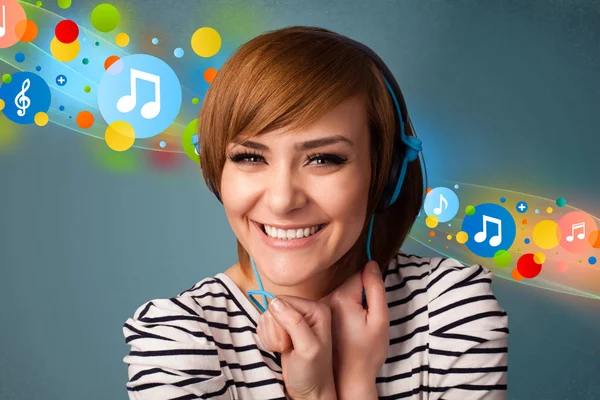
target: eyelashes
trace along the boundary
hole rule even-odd
[[[333,153],[314,153],[307,155],[306,160],[308,162],[319,161],[317,168],[326,168],[332,165],[341,165],[347,162],[347,158]],[[261,153],[254,151],[245,151],[241,152],[233,153],[226,157],[233,163],[253,165],[265,161],[264,157]]]

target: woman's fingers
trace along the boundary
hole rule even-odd
[[[387,299],[385,286],[382,275],[377,262],[373,261],[369,261],[366,265],[362,274],[362,278],[366,294],[365,294],[368,306],[367,321],[369,325],[374,324],[378,326],[385,325],[386,327],[389,323]]]

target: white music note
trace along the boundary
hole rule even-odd
[[[153,83],[155,88],[155,94],[154,101],[150,101],[144,104],[141,109],[141,115],[146,119],[153,119],[159,114],[161,105],[160,98],[160,78],[159,76],[131,68],[130,73],[130,94],[120,98],[117,103],[117,109],[121,112],[125,113],[129,112],[135,108],[137,101],[137,93],[136,86],[137,79],[139,79]]]
[[[23,81],[22,85],[22,89],[15,98],[15,104],[18,109],[16,114],[21,117],[25,116],[26,110],[30,107],[31,103],[30,98],[26,96],[25,92],[26,93],[30,87],[30,79],[28,78]]]
[[[448,206],[448,202],[441,193],[440,196],[440,207],[438,208],[439,207],[434,208],[434,214],[436,215],[440,215],[442,212],[442,203],[445,203],[445,208],[449,207]]]
[[[489,241],[490,246],[495,247],[499,245],[502,241],[501,232],[501,225],[502,221],[500,219],[491,217],[483,214],[483,231],[479,232],[475,235],[474,240],[478,243],[483,242],[487,237],[487,223],[489,222],[498,225],[498,234],[490,238]]]
[[[572,231],[571,235],[567,236],[566,240],[571,243],[574,239],[574,235],[576,230],[581,229],[583,230],[583,232],[578,234],[577,237],[580,241],[581,240],[585,238],[585,222],[580,222],[582,223],[577,223],[572,225]]]
[[[4,37],[6,33],[6,18],[5,5],[2,5],[2,26],[0,26],[0,38]]]

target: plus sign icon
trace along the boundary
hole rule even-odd
[[[520,201],[522,202],[518,202],[516,206],[516,210],[520,213],[524,213],[528,210],[528,206],[526,202]]]
[[[65,86],[67,82],[67,80],[66,76],[61,74],[56,77],[56,84],[59,86]]]

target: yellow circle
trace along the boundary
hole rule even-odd
[[[466,232],[462,231],[456,234],[456,238],[457,242],[462,244],[466,243],[468,239],[468,235]]]
[[[4,109],[5,105],[5,103],[3,99],[0,99],[0,111],[2,111]]]
[[[135,139],[135,132],[132,126],[128,123],[124,121],[116,121],[109,125],[105,132],[105,140],[108,146],[112,149],[116,151],[123,151],[127,150],[133,146]]]
[[[545,254],[541,252],[536,252],[534,255],[534,261],[538,264],[542,264],[545,262],[546,258]]]
[[[130,39],[129,35],[123,32],[122,32],[118,34],[117,33],[115,40],[116,44],[121,47],[124,47],[128,45],[130,41]]]
[[[553,211],[552,207],[548,207],[547,209],[547,213],[549,213],[549,214],[553,212]]]
[[[447,240],[452,240],[452,235],[447,235]]]
[[[427,217],[425,223],[426,221],[426,226],[432,229],[438,226],[438,219],[436,216],[432,215]]]
[[[221,45],[221,38],[219,34],[215,29],[208,27],[202,27],[195,31],[191,39],[191,45],[194,52],[198,55],[202,57],[211,57],[215,55],[220,49]]]
[[[50,44],[50,50],[53,57],[59,61],[63,62],[67,62],[71,61],[76,58],[79,53],[80,49],[80,44],[78,39],[71,43],[66,44],[61,42],[54,36]]]
[[[48,115],[44,112],[39,112],[35,114],[34,119],[35,124],[39,126],[44,126],[48,123],[49,119]]]
[[[556,247],[559,243],[557,235],[558,225],[555,221],[549,220],[543,220],[536,224],[533,230],[532,235],[533,240],[535,244],[539,247],[543,249],[550,249]]]

